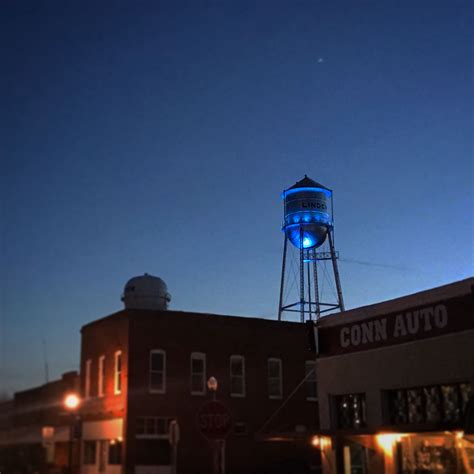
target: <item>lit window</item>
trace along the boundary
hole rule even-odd
[[[98,397],[103,397],[104,395],[105,370],[105,356],[103,355],[99,357],[98,364]]]
[[[149,373],[149,391],[152,393],[166,393],[166,353],[162,350],[153,350],[150,352]]]
[[[114,381],[114,390],[115,394],[119,394],[121,393],[122,383],[122,352],[118,350],[115,354],[115,360]]]
[[[86,360],[85,369],[85,381],[84,392],[84,396],[86,399],[90,398],[90,394],[91,376],[91,363],[92,363],[91,359]]]
[[[238,355],[232,355],[230,358],[230,375],[231,397],[245,397],[246,392],[245,381],[245,357]]]
[[[86,465],[95,465],[96,463],[96,441],[84,441],[84,453],[83,457],[84,461],[82,462]]]
[[[112,440],[109,442],[108,459],[108,464],[111,465],[118,465],[122,464],[122,442],[118,440]]]
[[[317,401],[317,390],[316,367],[316,361],[305,361],[305,375],[307,376],[306,381],[306,399],[310,401]]]
[[[268,358],[268,394],[270,399],[278,399],[282,398],[282,374],[281,359],[273,358]]]
[[[335,413],[335,418],[334,420],[337,424],[337,428],[346,429],[358,429],[366,426],[366,412],[365,393],[354,393],[352,394],[339,395],[333,397],[333,402]]]
[[[206,377],[206,355],[202,353],[195,352],[191,354],[191,394],[194,395],[205,395]]]

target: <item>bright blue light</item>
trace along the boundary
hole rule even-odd
[[[283,226],[282,230],[286,233],[287,237],[295,247],[307,249],[319,246],[323,243],[326,237],[326,231],[329,226],[327,225],[322,226],[317,224],[311,224],[301,223],[299,224],[288,224]],[[303,235],[300,234],[302,230]]]
[[[282,192],[281,198],[284,199],[286,195],[287,196],[291,194],[302,192],[320,192],[324,193],[327,197],[330,197],[333,191],[326,189],[314,187],[302,187],[300,188],[295,188],[286,190]]]

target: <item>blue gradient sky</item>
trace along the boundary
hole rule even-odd
[[[127,278],[146,272],[164,277],[173,296],[172,309],[276,317],[282,249],[280,192],[306,174],[334,190],[337,243],[341,255],[340,270],[347,307],[356,307],[458,280],[473,275],[473,9],[471,1],[292,1],[84,2],[16,2],[1,2],[1,41],[7,46],[2,63],[2,113],[0,389],[13,390],[44,382],[42,339],[46,342],[51,378],[78,366],[80,326],[121,308],[120,295]]]

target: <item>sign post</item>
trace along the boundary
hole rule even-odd
[[[169,441],[171,445],[172,449],[172,457],[171,470],[171,474],[177,474],[177,452],[178,444],[180,437],[180,432],[179,425],[177,420],[171,420],[169,427]]]
[[[213,462],[214,474],[225,474],[225,439],[230,433],[232,426],[232,418],[230,412],[226,406],[220,402],[214,400],[204,404],[198,412],[197,417],[197,426],[200,433],[207,439],[208,439],[213,447]]]

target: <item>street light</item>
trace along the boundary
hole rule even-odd
[[[212,392],[213,400],[216,400],[216,394],[218,387],[218,382],[216,378],[212,376],[208,379],[207,384],[207,386],[209,391]]]
[[[73,455],[73,444],[74,430],[76,419],[76,414],[79,407],[81,403],[80,397],[75,393],[68,393],[64,398],[63,405],[66,410],[71,416],[69,437],[68,454],[68,474],[73,474],[73,465],[72,461]]]
[[[214,474],[225,474],[225,440],[214,440],[212,444],[213,444],[213,466]],[[218,381],[215,377],[211,376],[207,382],[207,386],[208,390],[212,393],[212,398],[215,403],[216,400],[216,395],[218,387]]]
[[[64,407],[70,412],[74,411],[79,407],[80,403],[80,399],[78,395],[74,393],[70,393],[65,396],[64,401]]]

